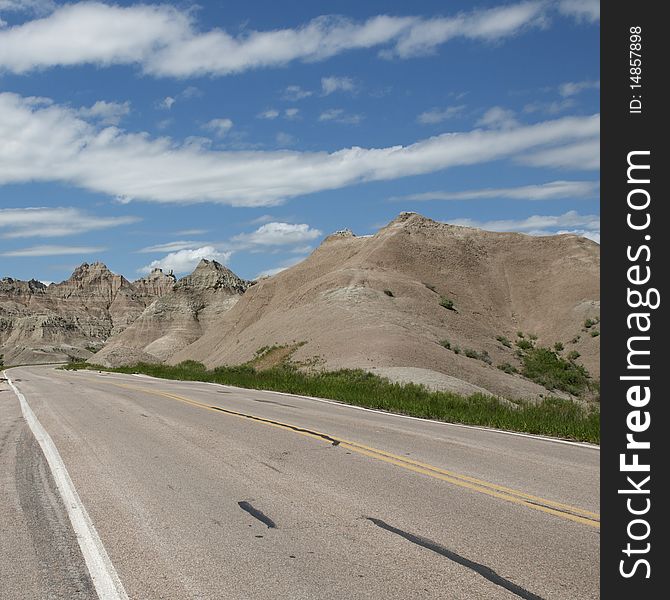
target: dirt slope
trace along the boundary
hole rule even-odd
[[[238,300],[250,284],[237,276],[218,262],[202,259],[192,274],[178,280],[170,292],[163,295],[149,306],[131,325],[109,340],[101,351],[91,358],[90,362],[107,366],[114,366],[141,361],[157,362],[164,361],[196,340],[210,327],[219,322],[222,317]]]
[[[512,351],[495,339],[501,335],[515,341],[517,331],[538,335],[538,344],[551,345],[558,341],[581,354],[580,360],[595,377],[599,377],[599,339],[582,330],[585,319],[599,316],[599,245],[576,235],[536,237],[513,233],[496,233],[438,223],[414,213],[404,213],[373,236],[357,237],[347,231],[332,235],[305,261],[255,285],[227,312],[213,319],[200,338],[169,357],[170,364],[193,358],[211,366],[241,363],[250,360],[261,346],[305,342],[292,357],[324,368],[355,367],[370,369],[399,380],[424,379],[435,387],[464,390],[481,389],[509,397],[537,397],[547,390],[516,375],[505,374],[495,365],[516,360]],[[488,352],[493,364],[465,356],[465,349]],[[461,349],[460,355],[438,344],[442,339]],[[441,297],[453,301],[455,311],[440,306]]]
[[[131,283],[122,276],[111,272],[104,264],[97,262],[78,266],[66,281],[49,285],[33,280],[27,282],[6,277],[0,280],[0,354],[4,354],[4,364],[13,364],[61,361],[74,357],[85,358],[91,355],[90,349],[100,348],[110,336],[120,332],[137,318],[149,304],[174,285],[174,277],[156,270],[144,279]]]

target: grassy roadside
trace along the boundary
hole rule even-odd
[[[187,361],[175,366],[141,363],[128,367],[108,368],[82,363],[73,363],[61,368],[70,369],[91,369],[122,373],[139,373],[166,379],[211,382],[253,389],[271,390],[337,400],[349,404],[431,419],[551,436],[595,443],[600,442],[600,416],[598,407],[586,408],[574,402],[557,398],[547,398],[537,404],[520,402],[512,406],[493,397],[477,394],[467,397],[447,392],[434,392],[416,384],[397,384],[361,370],[343,370],[307,374],[287,365],[258,371],[251,365],[224,367],[208,370],[200,363]]]

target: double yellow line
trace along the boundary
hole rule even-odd
[[[443,469],[365,445],[294,425],[247,414],[200,402],[168,392],[118,383],[105,382],[115,386],[171,399],[199,408],[253,421],[337,445],[362,455],[378,460],[467,489],[561,518],[599,529],[601,524],[599,514],[569,505],[556,502],[517,490]]]

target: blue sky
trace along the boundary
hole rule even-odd
[[[0,0],[0,275],[60,282],[81,262],[99,260],[133,280],[157,265],[184,275],[203,257],[219,259],[245,278],[276,272],[303,259],[328,233],[345,228],[368,235],[406,209],[449,223],[539,235],[570,231],[599,241],[599,3],[588,0],[530,2],[213,2],[159,4]]]

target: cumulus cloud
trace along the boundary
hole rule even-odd
[[[519,159],[523,163],[531,166],[570,169],[578,169],[597,170],[600,165],[600,143],[599,139],[595,138],[555,148],[537,151],[527,155]]]
[[[52,0],[0,0],[0,13],[5,12],[28,13],[39,15],[47,14],[55,9],[57,4]]]
[[[319,116],[319,121],[333,121],[338,123],[355,125],[360,123],[364,119],[363,115],[357,114],[350,114],[345,112],[344,109],[338,108],[331,109],[328,109],[322,112]]]
[[[592,89],[600,89],[600,80],[586,80],[588,81],[570,82],[565,82],[559,86],[559,92],[562,97],[568,98],[578,94],[585,90]]]
[[[497,106],[495,106],[487,110],[483,116],[477,121],[476,125],[488,128],[503,129],[511,129],[519,126],[519,124],[515,117],[514,111]]]
[[[559,12],[567,16],[573,17],[580,22],[585,22],[594,23],[600,21],[600,0],[560,0],[558,4]]]
[[[361,22],[338,16],[320,16],[298,27],[265,31],[248,31],[234,36],[218,28],[202,31],[198,29],[193,12],[166,5],[139,4],[128,6],[109,5],[98,2],[82,2],[58,6],[51,14],[0,31],[0,69],[20,73],[52,67],[91,64],[100,66],[121,65],[137,65],[143,72],[156,76],[179,77],[238,73],[250,69],[285,65],[294,61],[319,61],[351,50],[382,47],[382,55],[404,58],[428,53],[451,39],[462,38],[478,41],[497,41],[517,34],[528,28],[544,26],[548,9],[544,2],[525,2],[463,13],[448,17],[421,18],[378,15]],[[563,11],[573,15],[575,10],[566,5]],[[0,0],[14,6],[14,0]]]
[[[173,105],[175,104],[176,100],[174,97],[168,96],[163,99],[157,103],[158,108],[166,110],[170,110]]]
[[[442,191],[433,191],[393,197],[388,200],[395,201],[469,200],[484,199],[540,200],[547,200],[565,198],[590,198],[598,195],[599,181],[554,181],[549,183],[503,188],[489,188],[456,192]]]
[[[313,95],[313,92],[308,90],[303,89],[301,86],[295,85],[290,85],[285,88],[282,93],[282,99],[289,101],[297,101]]]
[[[232,238],[233,242],[241,243],[244,245],[251,245],[270,246],[300,244],[305,242],[314,240],[323,234],[320,230],[311,228],[306,224],[294,224],[279,222],[271,222],[263,225],[253,232],[240,234]]]
[[[122,103],[101,101],[95,102],[91,107],[84,107],[80,108],[76,111],[78,115],[85,119],[96,120],[105,125],[118,125],[121,120],[130,113],[130,102],[127,101]]]
[[[273,109],[268,109],[264,111],[263,111],[257,115],[257,118],[272,120],[277,118],[280,114],[279,110]]]
[[[332,76],[328,77],[321,78],[322,92],[323,96],[328,95],[338,91],[353,92],[357,89],[354,82],[350,77],[341,77]]]
[[[534,215],[524,219],[514,220],[502,220],[480,221],[469,219],[460,219],[450,220],[451,224],[477,228],[499,232],[513,231],[526,233],[530,235],[554,235],[560,233],[576,233],[599,242],[600,228],[600,217],[596,215],[582,215],[574,211],[569,211],[561,215]]]
[[[204,128],[211,131],[218,137],[224,137],[230,130],[233,126],[232,120],[227,118],[217,118],[211,120],[204,125]]]
[[[422,113],[417,117],[417,121],[422,124],[435,124],[440,123],[446,120],[454,118],[461,114],[465,110],[466,106],[464,105],[459,105],[457,106],[452,106],[444,108],[434,108],[428,111]]]
[[[196,248],[182,249],[168,254],[163,258],[153,261],[148,265],[139,269],[139,273],[148,273],[158,267],[164,271],[172,271],[177,274],[189,273],[193,271],[201,259],[213,260],[225,264],[229,259],[232,253],[227,251],[222,251],[212,246],[204,246]]]
[[[0,236],[4,238],[51,237],[61,237],[75,235],[139,222],[139,217],[128,216],[107,217],[92,215],[75,207],[49,208],[37,207],[39,208],[18,208],[0,209]]]
[[[175,252],[183,250],[192,250],[202,246],[206,242],[201,241],[177,240],[176,241],[144,247],[136,252],[141,253],[154,253]]]
[[[124,202],[135,200],[166,202],[216,202],[238,206],[273,206],[293,197],[370,181],[387,180],[508,158],[562,165],[569,163],[571,151],[582,156],[599,148],[600,115],[561,118],[524,126],[437,135],[408,145],[377,148],[351,147],[332,152],[268,151],[219,151],[196,145],[181,145],[166,137],[155,138],[146,133],[129,133],[115,127],[97,127],[77,116],[72,109],[53,104],[38,103],[11,93],[0,94],[0,185],[33,181],[56,181],[115,197]],[[595,168],[595,161],[584,162],[574,165],[582,169]]]
[[[102,247],[80,246],[44,245],[39,245],[5,252],[1,253],[0,256],[13,257],[37,257],[67,255],[85,255],[104,251],[106,248]]]
[[[277,145],[284,148],[289,147],[295,145],[297,141],[294,136],[286,132],[278,132],[275,137]]]

